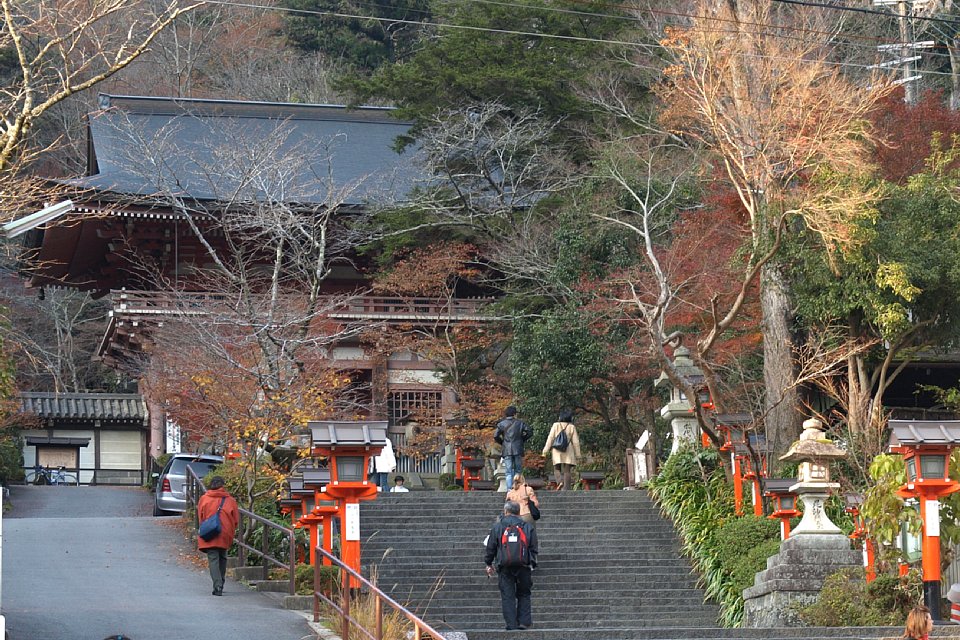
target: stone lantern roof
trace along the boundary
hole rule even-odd
[[[800,462],[807,461],[823,461],[847,457],[847,452],[835,445],[827,438],[823,430],[822,422],[816,419],[808,419],[803,424],[804,429],[799,439],[793,443],[787,453],[780,457],[780,460]]]
[[[699,368],[690,357],[690,350],[683,346],[678,346],[674,351],[674,356],[673,365],[679,375],[693,385],[696,386],[704,382],[705,378],[702,369]],[[664,371],[655,381],[655,386],[658,387],[671,383],[668,377]]]

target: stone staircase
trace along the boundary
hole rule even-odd
[[[541,546],[539,565],[534,574],[534,629],[526,633],[542,637],[551,630],[564,632],[550,637],[574,638],[573,631],[601,639],[600,630],[715,627],[717,606],[705,603],[688,563],[677,554],[677,537],[670,523],[662,519],[644,491],[599,492],[541,492],[544,517],[537,526]],[[503,494],[482,492],[436,492],[382,495],[360,507],[364,574],[377,574],[378,586],[438,628],[465,631],[469,638],[498,638],[504,635],[496,580],[485,577],[482,541],[503,505]]]
[[[534,573],[532,630],[504,632],[496,580],[485,577],[482,541],[502,507],[503,493],[422,491],[405,494],[381,494],[376,501],[361,503],[362,562],[364,575],[375,575],[379,587],[441,631],[464,631],[470,640],[503,640],[520,637],[530,640],[735,640],[898,639],[903,628],[821,628],[721,629],[716,626],[718,607],[706,602],[688,563],[678,555],[678,540],[671,523],[663,519],[645,491],[540,492],[544,517],[537,526],[541,549],[538,569]],[[932,636],[942,640],[960,638],[960,628],[947,626],[937,628]]]

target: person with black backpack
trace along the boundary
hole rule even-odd
[[[502,610],[507,630],[526,629],[532,627],[532,570],[537,567],[538,544],[536,530],[519,517],[520,507],[517,502],[509,501],[504,503],[503,515],[493,526],[485,544],[485,563],[488,577],[492,577],[495,572],[499,574],[498,585],[501,594]]]
[[[558,490],[568,490],[572,489],[571,477],[573,468],[577,465],[581,455],[580,448],[580,442],[577,430],[572,420],[572,412],[568,410],[562,410],[559,415],[558,421],[553,424],[549,433],[542,451],[542,456],[546,457],[547,453],[551,452]]]

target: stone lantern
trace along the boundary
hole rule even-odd
[[[670,393],[670,401],[661,408],[661,416],[670,421],[673,434],[671,454],[679,450],[684,442],[692,443],[698,441],[700,429],[690,400],[686,398],[681,389],[674,387],[665,373],[661,373],[655,382],[656,387],[668,386]],[[698,397],[695,401],[703,403],[709,403],[709,396],[706,391],[705,382],[705,377],[702,370],[696,366],[691,358],[689,349],[680,345],[674,351],[674,366],[680,376],[698,390]]]
[[[811,419],[804,422],[801,437],[780,460],[800,462],[797,482],[791,484],[782,495],[794,493],[803,502],[803,516],[799,524],[782,543],[778,554],[768,559],[766,569],[756,574],[754,585],[744,591],[743,628],[790,627],[805,626],[797,613],[798,608],[816,602],[827,577],[841,569],[862,567],[861,553],[851,548],[850,541],[826,515],[824,503],[832,491],[839,488],[839,484],[830,482],[829,462],[846,456],[845,452],[826,439],[820,420]],[[780,498],[778,518],[796,510],[796,505],[789,505]]]
[[[825,511],[824,504],[831,492],[839,489],[839,484],[830,481],[830,461],[846,457],[846,452],[835,445],[826,437],[821,420],[809,419],[803,423],[803,430],[798,441],[794,442],[787,453],[779,458],[783,461],[799,462],[797,483],[790,487],[790,491],[796,493],[804,506],[804,514],[798,526],[792,531],[792,535],[815,534],[834,534],[841,533],[840,529],[830,520]]]

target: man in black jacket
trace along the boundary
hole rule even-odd
[[[503,615],[507,630],[526,629],[532,627],[532,607],[531,603],[532,571],[537,566],[538,544],[536,530],[519,517],[520,507],[517,502],[507,501],[504,505],[503,515],[493,526],[485,544],[485,560],[487,576],[492,577],[496,571],[499,575],[498,584],[501,596]],[[494,570],[494,561],[498,564]],[[519,555],[512,556],[519,551]]]
[[[532,429],[524,422],[516,418],[517,409],[513,406],[508,406],[505,411],[505,418],[498,423],[495,431],[494,440],[502,446],[502,456],[504,461],[506,486],[508,491],[513,487],[514,475],[521,473],[524,444],[532,435]]]

